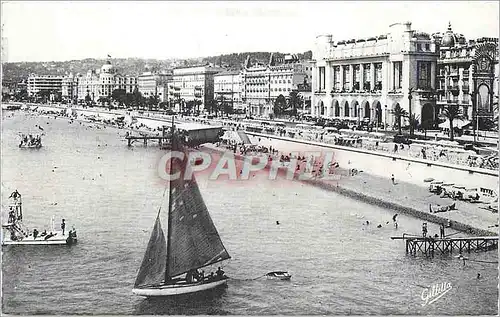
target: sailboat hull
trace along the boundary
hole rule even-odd
[[[152,297],[173,296],[177,295],[193,293],[205,291],[213,289],[219,286],[227,284],[227,276],[222,279],[208,282],[204,282],[192,284],[182,284],[180,283],[176,284],[156,286],[153,287],[135,288],[131,291],[136,295],[147,297]]]

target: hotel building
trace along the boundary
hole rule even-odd
[[[193,101],[197,101],[200,103],[199,110],[205,109],[208,104],[214,99],[214,75],[222,71],[222,69],[208,65],[204,65],[202,66],[180,67],[173,69],[173,89],[169,90],[169,99],[175,103]],[[176,110],[180,110],[178,106]]]
[[[33,74],[28,77],[27,82],[27,92],[30,97],[37,96],[40,92],[45,91],[50,94],[50,100],[54,100],[56,94],[62,93],[62,86],[63,76],[41,75],[43,76]]]
[[[250,57],[247,57],[242,74],[243,89],[242,92],[242,101],[246,104],[249,114],[259,116],[267,116],[273,113],[274,105],[277,98],[281,95],[287,99],[293,90],[298,90],[299,85],[303,84],[307,80],[307,76],[304,64],[294,55],[288,55],[282,60],[276,59],[272,53],[268,65],[258,63],[254,65],[250,64]]]
[[[77,82],[77,90],[78,100],[84,100],[88,95],[92,101],[97,101],[101,98],[109,98],[115,89],[121,89],[128,93],[132,93],[137,87],[137,78],[132,76],[126,76],[120,75],[110,61],[107,61],[101,68],[100,70],[89,70],[85,76],[79,76]]]
[[[439,52],[435,41],[428,34],[412,30],[410,22],[389,25],[389,34],[363,39],[333,41],[332,35],[322,35],[317,37],[316,46],[313,52],[314,67],[313,67],[311,112],[314,117],[343,118],[358,121],[362,120],[393,125],[396,121],[391,111],[398,105],[408,112],[411,103],[412,111],[419,121],[426,120],[436,121],[437,116],[435,82]],[[409,100],[409,88],[413,89],[411,96]]]
[[[146,98],[157,95],[159,102],[168,102],[168,83],[171,82],[173,77],[172,72],[160,73],[154,73],[147,71],[138,77],[138,89],[142,96]]]
[[[71,72],[68,76],[64,76],[62,82],[62,98],[63,100],[71,103],[75,103],[77,102],[78,94],[78,88],[79,76],[74,76]]]
[[[477,116],[492,118],[495,110],[493,105],[498,97],[498,38],[483,38],[467,41],[465,37],[461,34],[454,33],[450,24],[447,31],[443,34],[437,33],[433,35],[440,41],[440,55],[437,62],[438,96],[437,104],[442,108],[448,105],[457,105],[465,118],[471,120]]]
[[[243,110],[243,106],[241,97],[242,85],[242,77],[240,72],[236,71],[226,71],[216,74],[214,77],[214,100],[221,100],[222,97],[227,102],[231,103],[234,109]]]

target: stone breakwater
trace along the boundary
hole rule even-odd
[[[421,219],[430,222],[447,225],[449,218],[444,217],[429,213],[401,203],[392,202],[381,199],[373,195],[356,191],[351,189],[329,183],[323,182],[320,180],[305,180],[304,182],[323,189],[331,191],[374,205],[389,209]],[[498,235],[498,232],[488,230],[474,227],[470,225],[456,221],[452,221],[452,228],[458,231],[473,235],[486,236],[494,236]]]

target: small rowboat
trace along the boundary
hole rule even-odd
[[[275,272],[270,272],[266,274],[267,279],[274,279],[285,280],[289,280],[291,279],[291,275],[288,272],[284,271],[273,271]]]

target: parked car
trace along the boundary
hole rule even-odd
[[[403,135],[397,134],[399,135],[395,135],[393,141],[395,143],[402,144],[406,144],[408,145],[412,143],[412,140],[407,135]]]

